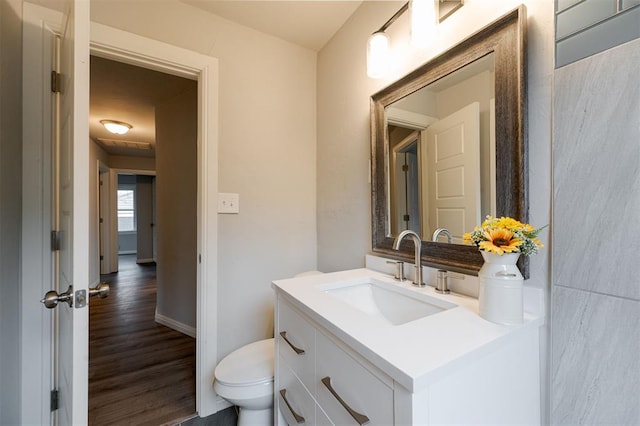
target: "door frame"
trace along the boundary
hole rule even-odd
[[[156,170],[140,169],[114,168],[110,168],[109,173],[108,214],[110,218],[110,224],[107,230],[107,238],[109,239],[110,249],[108,255],[110,263],[109,268],[113,272],[117,272],[119,268],[118,239],[117,218],[117,202],[118,174],[127,174],[151,176],[156,177]]]
[[[47,163],[50,158],[47,135],[50,112],[42,97],[49,89],[45,87],[51,64],[45,63],[46,43],[40,34],[45,27],[59,33],[62,13],[25,2],[23,6],[23,21],[29,30],[23,32],[24,46],[30,46],[23,49],[23,117],[29,117],[23,123],[23,210],[21,352],[24,361],[21,366],[22,388],[21,418],[25,424],[46,424],[50,422],[49,393],[51,386],[51,312],[36,303],[51,286],[51,252],[49,248],[50,210]],[[198,81],[198,177],[197,204],[198,230],[197,289],[196,374],[196,410],[201,417],[206,417],[229,405],[213,391],[212,380],[217,360],[217,264],[218,118],[218,59],[151,39],[92,22],[90,32],[90,50],[93,55],[192,79]]]
[[[97,161],[97,190],[98,198],[97,213],[98,211],[97,224],[98,254],[100,257],[98,271],[98,275],[106,274],[110,273],[111,255],[111,247],[110,230],[111,226],[110,203],[110,168],[99,159]],[[90,222],[95,219],[97,218],[90,218]],[[104,179],[100,176],[105,175]]]
[[[218,59],[93,22],[90,29],[90,50],[93,55],[183,77],[198,80],[198,117],[197,166],[198,170],[197,209],[197,249],[198,256],[197,277],[196,352],[196,410],[202,418],[218,411],[218,406],[212,384],[217,357],[217,210],[218,172]]]

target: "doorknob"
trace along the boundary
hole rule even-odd
[[[106,298],[110,293],[110,287],[108,283],[102,282],[95,287],[93,288],[89,288],[89,297],[93,297],[97,296],[101,298]]]
[[[54,290],[48,291],[40,302],[44,304],[46,308],[51,309],[57,306],[59,302],[64,302],[68,303],[69,307],[73,307],[73,301],[74,297],[73,288],[71,285],[64,293],[59,294]],[[89,297],[93,297],[97,296],[101,298],[106,298],[110,292],[110,286],[106,283],[101,283],[93,288],[89,288]],[[79,290],[76,296],[77,308],[83,308],[86,304],[85,290]]]
[[[59,302],[67,302],[70,308],[73,306],[73,289],[70,285],[67,290],[63,293],[59,294],[54,290],[47,292],[44,297],[40,302],[44,304],[46,308],[51,309],[57,306]]]

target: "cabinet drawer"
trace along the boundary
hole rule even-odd
[[[310,323],[299,313],[280,297],[278,300],[278,329],[276,333],[277,341],[278,353],[284,363],[290,367],[308,389],[313,392],[315,381],[315,361],[316,353],[315,334],[316,332],[314,326]]]
[[[393,402],[393,389],[355,359],[322,333],[318,331],[316,336],[317,350],[317,369],[316,398],[318,403],[333,423],[341,425],[362,424],[368,419],[370,425],[390,425],[394,423]],[[328,386],[333,388],[334,395]],[[352,410],[353,414],[348,411]]]
[[[307,390],[296,376],[280,357],[280,361],[278,375],[278,389],[276,389],[277,410],[278,408],[289,426],[303,425],[307,426],[315,424],[315,417],[316,403]]]

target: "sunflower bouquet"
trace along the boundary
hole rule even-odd
[[[543,245],[537,237],[538,233],[545,227],[535,228],[531,225],[522,223],[510,217],[505,217],[495,218],[487,215],[486,220],[482,222],[481,226],[476,226],[472,232],[466,233],[463,236],[464,241],[478,246],[481,251],[496,253],[500,255],[507,253],[519,253],[525,255],[535,254]]]

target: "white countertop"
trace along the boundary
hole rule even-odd
[[[411,392],[418,392],[430,382],[460,369],[466,362],[492,351],[508,342],[526,330],[543,325],[544,318],[525,312],[523,324],[515,326],[503,326],[486,321],[478,315],[478,299],[454,294],[441,295],[435,292],[432,287],[417,288],[408,281],[401,283],[385,274],[368,269],[350,270],[274,281],[272,287],[303,312],[344,342],[360,355],[387,374]],[[400,325],[391,325],[378,320],[323,291],[327,285],[364,280],[372,278],[457,305],[457,307]]]

